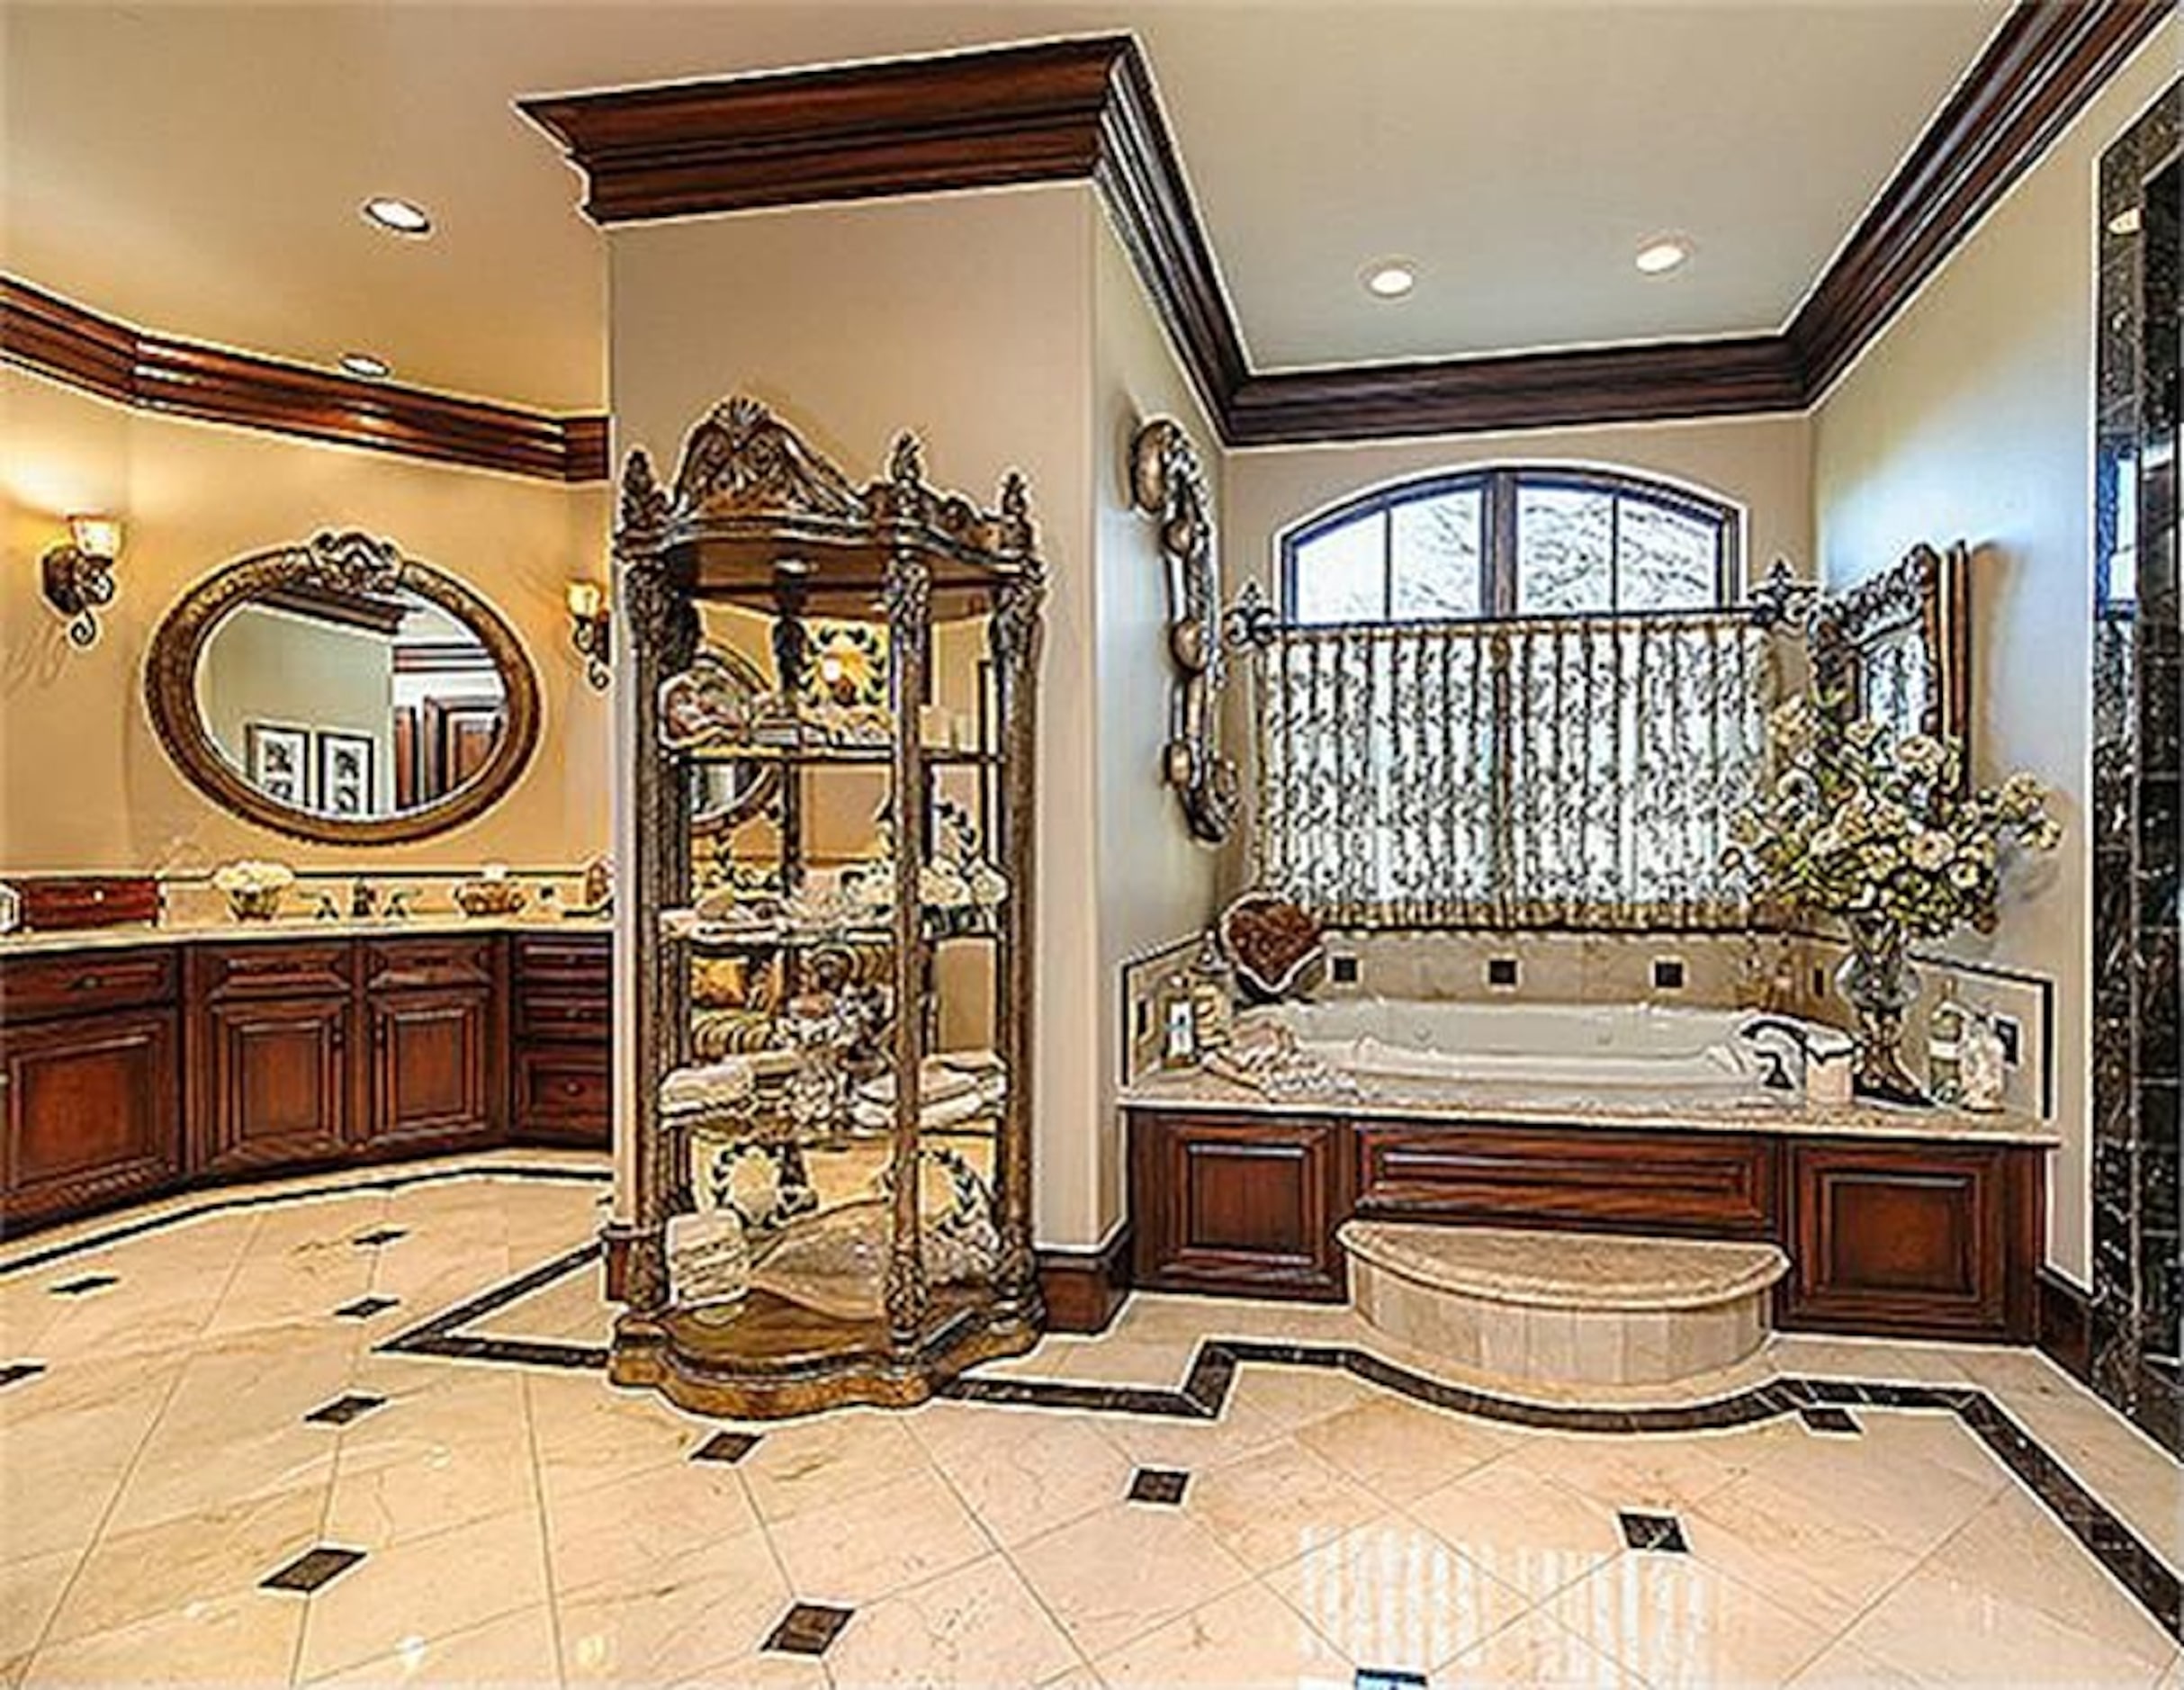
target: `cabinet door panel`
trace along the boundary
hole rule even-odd
[[[348,998],[239,999],[212,1003],[204,1010],[199,1166],[205,1172],[218,1173],[330,1159],[344,1153],[349,1138]]]
[[[489,992],[462,989],[395,993],[366,1001],[372,1029],[370,1138],[376,1147],[425,1141],[472,1142],[495,1133],[492,996]]]
[[[170,1182],[180,1173],[180,1069],[175,1013],[163,1009],[10,1029],[0,1054],[0,1073],[4,1078],[4,1137],[0,1141],[0,1174],[6,1219],[19,1222],[81,1211],[149,1192]]]
[[[611,1096],[608,1053],[589,1047],[520,1047],[516,1054],[512,1084],[514,1120],[517,1135],[523,1138],[605,1148],[611,1139]]]
[[[1350,1208],[1344,1126],[1338,1122],[1288,1118],[1251,1121],[1140,1113],[1132,1118],[1133,1214],[1137,1217],[1136,1275],[1140,1285],[1252,1294],[1338,1299],[1345,1290],[1344,1263],[1333,1235]]]

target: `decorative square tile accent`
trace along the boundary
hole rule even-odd
[[[1182,1502],[1191,1474],[1182,1470],[1140,1468],[1134,1472],[1128,1495],[1128,1500],[1166,1506],[1178,1506]]]
[[[1429,1681],[1424,1674],[1406,1669],[1362,1668],[1357,1670],[1353,1681],[1353,1690],[1426,1690]]]
[[[691,1461],[732,1464],[739,1462],[761,1441],[759,1434],[724,1430],[713,1434],[691,1454]]]
[[[337,1317],[355,1320],[364,1320],[385,1310],[399,1306],[400,1299],[375,1294],[363,1297],[337,1308],[332,1313]]]
[[[1682,959],[1672,957],[1656,957],[1651,964],[1651,976],[1654,989],[1664,991],[1681,991],[1686,984],[1685,965]]]
[[[55,1284],[49,1288],[51,1293],[58,1296],[71,1297],[79,1296],[119,1283],[118,1276],[108,1273],[91,1273]]]
[[[1862,1427],[1854,1416],[1840,1407],[1804,1407],[1800,1409],[1801,1417],[1809,1429],[1820,1433],[1856,1436],[1862,1434]]]
[[[352,1242],[361,1247],[379,1247],[408,1236],[407,1229],[390,1227],[382,1227],[354,1237]]]
[[[366,1558],[364,1551],[354,1549],[319,1545],[304,1553],[261,1580],[260,1588],[310,1594]]]
[[[1676,1516],[1619,1511],[1618,1517],[1627,1545],[1633,1550],[1680,1553],[1688,1553],[1688,1546],[1679,1522]]]
[[[344,1426],[384,1405],[386,1399],[379,1396],[358,1393],[348,1393],[334,1399],[304,1416],[305,1423],[339,1426]]]
[[[1494,957],[1487,959],[1486,974],[1487,986],[1500,988],[1514,988],[1519,984],[1519,962],[1515,957]]]
[[[0,1366],[0,1389],[42,1373],[46,1371],[45,1364],[34,1362],[17,1362]]]
[[[794,1605],[777,1624],[761,1647],[762,1650],[813,1657],[822,1656],[853,1616],[853,1610],[802,1602]]]
[[[1332,983],[1339,984],[1355,984],[1359,979],[1359,957],[1353,954],[1334,955],[1329,961]]]

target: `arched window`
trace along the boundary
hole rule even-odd
[[[1281,541],[1281,606],[1290,622],[1314,625],[1542,616],[1612,615],[1703,609],[1733,602],[1739,583],[1740,523],[1733,508],[1683,489],[1620,472],[1550,467],[1496,467],[1468,471],[1380,490],[1300,524]]]

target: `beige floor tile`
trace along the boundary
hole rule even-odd
[[[1509,1434],[1494,1424],[1419,1405],[1396,1396],[1384,1395],[1308,1423],[1296,1432],[1298,1440],[1348,1477],[1394,1505],[1408,1503],[1500,1454],[1511,1443]]]
[[[1096,1659],[1247,1581],[1249,1570],[1218,1544],[1205,1528],[1176,1509],[1121,1502],[1011,1551],[1011,1559],[1036,1596],[1085,1657]]]
[[[1515,1621],[1533,1605],[1530,1597],[1496,1579],[1425,1527],[1400,1514],[1358,1527],[1328,1545],[1268,1573],[1263,1582],[1348,1657],[1360,1664],[1424,1672]]]
[[[527,1507],[371,1551],[365,1560],[300,1601],[309,1607],[300,1668],[307,1680],[399,1652],[408,1640],[452,1634],[546,1601],[548,1593],[539,1518]]]
[[[1780,1488],[1760,1473],[1739,1479],[1681,1515],[1686,1537],[1696,1559],[1765,1592],[1819,1622],[1843,1625],[1918,1563],[1918,1553],[1871,1526],[1860,1515]]]
[[[923,1451],[900,1417],[879,1410],[858,1409],[773,1425],[738,1467],[762,1518],[769,1523],[788,1519],[799,1512],[832,1504],[930,1465]]]
[[[129,1627],[49,1643],[33,1657],[23,1683],[58,1686],[199,1685],[228,1687],[288,1685],[302,1617],[300,1607],[252,1593],[192,1601]]]
[[[237,1501],[132,1532],[103,1536],[86,1558],[51,1623],[49,1643],[129,1627],[184,1612],[194,1605],[253,1593],[260,1579],[319,1540],[327,1489],[320,1483]]]
[[[2007,1476],[1954,1418],[1874,1410],[1859,1415],[1865,1435],[1856,1438],[1799,1436],[1784,1441],[1754,1468],[1757,1475],[1810,1511],[1855,1519],[1874,1534],[1916,1557],[1926,1554],[2009,1483]]]
[[[1093,1668],[1110,1690],[1164,1690],[1168,1686],[1201,1686],[1216,1690],[1347,1690],[1353,1681],[1355,1665],[1263,1587],[1249,1584],[1173,1620],[1120,1650],[1098,1658]]]
[[[1539,1690],[1644,1690],[1640,1681],[1543,1613],[1535,1611],[1455,1657],[1433,1676],[1434,1690],[1469,1690],[1472,1686],[1535,1687]],[[1724,1684],[1744,1684],[1751,1681],[1730,1680]]]
[[[118,1445],[73,1437],[44,1442],[31,1435],[0,1436],[0,1561],[11,1562],[64,1552],[79,1556],[89,1548],[119,1494],[143,1431],[139,1426],[135,1436]]]
[[[1814,1659],[1829,1641],[1831,1634],[1741,1584],[1684,1554],[1628,1552],[1550,1599],[1544,1611],[1600,1653],[1607,1655],[1654,1689],[1780,1683]]]
[[[1727,1487],[1750,1467],[1755,1447],[1733,1438],[1696,1436],[1550,1434],[1528,1439],[1510,1454],[1510,1461],[1615,1509],[1675,1510],[1691,1507]]]
[[[78,1565],[79,1556],[65,1551],[0,1565],[0,1661],[26,1657],[41,1637],[68,1581]]]
[[[1225,1465],[1192,1477],[1182,1506],[1245,1565],[1259,1572],[1326,1546],[1387,1510],[1385,1502],[1339,1473],[1294,1438],[1285,1438]]]
[[[939,1402],[917,1412],[910,1427],[934,1463],[998,1543],[1009,1547],[1114,1502],[1127,1492],[1133,1467],[1129,1460],[1085,1419],[1045,1412]]]
[[[1380,1389],[1334,1369],[1296,1368],[1245,1363],[1238,1370],[1232,1389],[1232,1400],[1264,1414],[1289,1430],[1383,1398]]]
[[[375,1410],[344,1432],[327,1524],[331,1538],[379,1550],[482,1518],[535,1506],[536,1496],[522,1383],[511,1371],[487,1374]]]
[[[1227,1403],[1218,1417],[1211,1421],[1160,1416],[1117,1416],[1097,1417],[1092,1423],[1096,1430],[1133,1465],[1204,1471],[1252,1452],[1286,1435],[1283,1427],[1265,1412],[1232,1400]]]
[[[697,1675],[676,1681],[675,1690],[857,1690],[830,1677],[824,1666],[818,1660],[775,1652],[764,1652],[723,1663]]]
[[[598,1488],[568,1497],[550,1493],[545,1507],[550,1578],[556,1593],[636,1593],[706,1573],[717,1548],[738,1542],[757,1530],[757,1515],[733,1470],[717,1464],[685,1464],[651,1470],[619,1485]]]
[[[1797,1690],[1921,1690],[1923,1683],[1846,1641],[1833,1642],[1787,1682]]]
[[[1537,1602],[1544,1599],[1620,1554],[1625,1545],[1613,1508],[1505,1458],[1489,1463],[1411,1503],[1407,1513],[1491,1576]]]
[[[309,1487],[325,1490],[334,1478],[339,1435],[330,1427],[303,1425],[300,1417],[277,1430],[236,1434],[216,1439],[159,1424],[148,1438],[103,1530],[111,1534],[197,1515],[257,1497]]]
[[[999,1556],[991,1556],[860,1608],[825,1658],[827,1670],[837,1686],[875,1690],[982,1690],[985,1686],[1038,1685],[1083,1663],[1075,1650],[1013,1569]]]
[[[754,1533],[722,1548],[703,1577],[682,1575],[639,1593],[564,1596],[556,1602],[563,1675],[570,1684],[648,1686],[689,1681],[735,1683],[712,1674],[754,1654],[791,1604],[789,1591],[763,1539]]]
[[[1044,1365],[1032,1375],[1036,1377],[1166,1389],[1176,1389],[1186,1376],[1194,1344],[1184,1340],[1128,1341],[1117,1337],[1054,1344],[1041,1356]]]
[[[309,1683],[325,1690],[407,1690],[408,1686],[502,1686],[510,1687],[559,1686],[562,1682],[551,1608],[542,1604],[444,1637],[406,1637],[391,1653]]]
[[[767,1531],[797,1599],[856,1607],[990,1553],[993,1543],[944,1479],[928,1467],[886,1483],[860,1490],[827,1506],[801,1510],[790,1519],[771,1523]]]

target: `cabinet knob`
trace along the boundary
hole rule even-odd
[[[74,990],[88,992],[99,990],[103,983],[101,977],[95,975],[80,975],[75,984]]]

